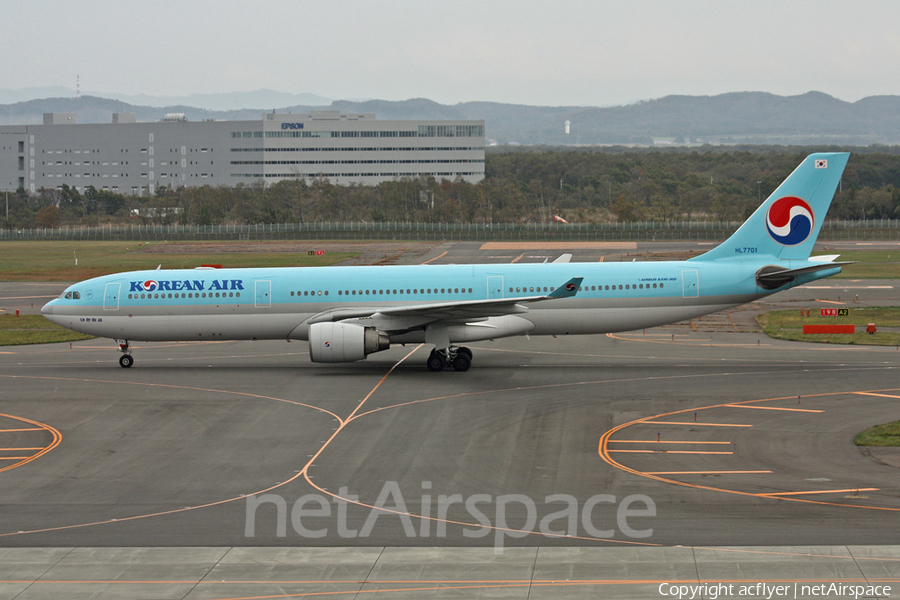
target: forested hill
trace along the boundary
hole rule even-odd
[[[136,112],[139,121],[155,121],[172,112],[184,113],[192,121],[206,119],[257,120],[262,113],[271,111],[300,113],[325,109],[359,113],[374,113],[379,119],[485,119],[487,140],[501,144],[544,145],[622,144],[656,145],[713,144],[747,144],[864,146],[874,144],[900,144],[900,96],[873,96],[849,103],[818,92],[789,97],[757,92],[742,92],[710,96],[674,96],[617,107],[544,107],[483,102],[469,102],[446,106],[423,98],[400,101],[335,102],[327,106],[260,107],[233,111],[215,111],[185,106],[154,107],[133,105],[116,100],[93,97],[43,99],[0,106],[0,124],[40,124],[44,112],[75,112],[79,123],[109,123],[113,112]],[[570,134],[565,133],[565,121],[570,121]]]

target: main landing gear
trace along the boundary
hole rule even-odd
[[[118,339],[120,350],[122,354],[119,359],[119,363],[122,368],[130,368],[134,363],[134,358],[132,357],[130,348],[127,340]]]
[[[470,349],[466,347],[458,347],[452,346],[446,349],[441,349],[435,348],[428,357],[427,366],[430,371],[436,372],[441,371],[448,365],[452,366],[455,371],[467,371],[471,366],[473,355]]]

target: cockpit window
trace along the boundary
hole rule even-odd
[[[71,291],[66,293],[65,293],[64,297],[65,299],[76,300],[80,300],[81,298],[80,292],[76,291]]]

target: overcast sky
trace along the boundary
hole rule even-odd
[[[869,95],[900,94],[900,2],[889,0],[647,0],[243,0],[196,1],[192,0],[89,0],[0,0],[3,26],[0,87],[75,86],[76,74],[81,76],[82,93],[175,95],[271,89],[293,93],[312,93],[335,99],[405,99],[423,96],[445,104],[476,100],[538,105],[615,105],[673,94],[706,95],[737,91],[762,91],[791,96],[816,89],[850,102]]]

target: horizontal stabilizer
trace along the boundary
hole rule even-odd
[[[800,275],[845,266],[843,265],[855,264],[856,261],[847,261],[845,262],[823,262],[804,267],[793,269],[789,269],[776,265],[769,265],[762,268],[756,273],[756,280],[759,285],[765,289],[774,289],[786,284],[793,282],[796,277]]]

